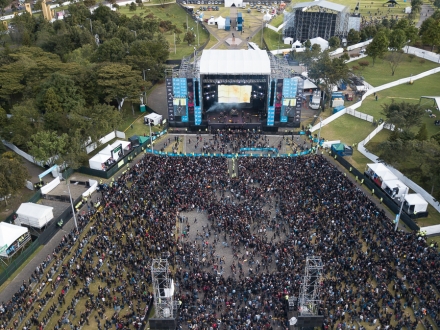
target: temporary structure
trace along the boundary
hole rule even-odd
[[[218,29],[223,29],[223,30],[225,29],[225,25],[226,19],[221,16],[219,16],[219,17],[215,19],[215,21],[217,24]]]
[[[329,48],[329,44],[328,41],[320,37],[318,37],[310,39],[311,45],[316,44],[320,45],[321,49],[321,51],[323,51]]]
[[[417,193],[413,193],[415,194],[409,194],[405,195],[403,208],[405,212],[409,214],[410,215],[416,215],[420,213],[423,213],[427,211],[428,204],[423,197],[419,194]]]
[[[16,225],[24,225],[40,229],[46,225],[51,220],[54,218],[53,213],[53,207],[46,206],[38,204],[32,203],[22,203],[17,212],[17,217],[14,221]]]
[[[422,227],[420,228],[420,232],[424,232],[426,235],[427,236],[436,236],[440,235],[440,225],[431,225],[433,226]]]
[[[144,116],[144,123],[147,124],[148,124],[148,120],[150,120],[152,121],[152,125],[160,125],[162,121],[163,116],[156,113],[151,113],[151,114]]]
[[[12,257],[15,253],[25,246],[25,244],[31,240],[28,228],[11,224],[4,222],[0,222],[0,257],[4,258],[8,258]]]
[[[284,44],[291,45],[293,44],[293,40],[295,40],[291,37],[287,37],[283,39],[284,43]]]
[[[212,18],[208,19],[208,25],[215,25],[216,23],[216,21],[214,17],[210,17]]]
[[[408,193],[408,188],[404,183],[399,180],[395,179],[391,180],[389,180],[383,181],[382,188],[385,192],[389,196],[394,199],[398,199],[402,198],[402,195]]]
[[[89,167],[92,169],[101,170],[105,170],[106,164],[110,159],[112,155],[108,155],[99,153],[100,154],[97,154],[90,159],[89,160]]]
[[[353,148],[342,143],[336,143],[338,144],[333,144],[331,147],[332,153],[334,153],[340,156],[351,156],[353,153]]]
[[[367,164],[367,169],[366,167],[365,175],[375,182],[375,184],[384,189],[383,185],[384,180],[385,181],[392,180],[397,180],[398,178],[384,165],[380,163],[374,163],[372,164]]]

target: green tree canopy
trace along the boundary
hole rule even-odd
[[[373,39],[371,43],[367,46],[366,51],[367,55],[373,58],[373,67],[377,57],[383,56],[386,52],[388,50],[389,42],[385,31],[379,31]]]
[[[36,161],[45,163],[50,167],[57,163],[63,156],[67,154],[69,137],[66,133],[59,135],[56,131],[52,131],[42,130],[32,135],[27,144],[29,149],[29,153],[33,156]]]
[[[0,196],[6,197],[10,195],[14,195],[21,189],[25,186],[26,180],[30,178],[29,172],[26,167],[22,164],[21,159],[16,156],[13,152],[5,152],[0,157]],[[7,205],[7,198],[5,198],[5,202]]]
[[[393,100],[391,103],[382,105],[382,113],[386,118],[386,122],[396,126],[396,130],[398,127],[399,129],[408,130],[413,127],[419,126],[421,122],[424,111],[419,105],[415,103],[411,103],[403,101],[399,103]]]

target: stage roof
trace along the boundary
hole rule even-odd
[[[270,61],[266,51],[262,50],[204,50],[201,56],[200,63],[200,74],[213,75],[221,74],[236,75],[270,75],[271,72]]]
[[[332,10],[342,12],[346,7],[342,5],[323,0],[319,1],[305,2],[298,3],[292,7],[294,8],[298,8],[311,7],[316,6]]]

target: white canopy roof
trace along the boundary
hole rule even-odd
[[[298,40],[297,40],[291,44],[293,45],[291,46],[302,46],[302,43]]]
[[[370,163],[372,164],[367,164],[367,165],[371,170],[377,174],[388,171],[390,171],[386,166],[381,163]]]
[[[411,205],[415,205],[419,204],[428,205],[428,204],[423,197],[419,194],[415,193],[416,194],[408,194],[405,196],[405,200]]]
[[[96,155],[92,158],[94,158],[99,155],[103,155],[108,156],[107,160],[110,156],[111,158],[111,152],[114,148],[113,149],[112,144],[109,144]]]
[[[41,228],[47,224],[53,217],[53,207],[43,205],[34,203],[22,203],[16,213],[17,213],[18,217],[14,221],[17,226],[22,224],[37,228]]]
[[[218,74],[241,75],[269,75],[271,72],[270,65],[270,61],[266,51],[260,50],[218,50],[204,50],[201,57],[200,64],[200,74],[209,74],[214,75]]]
[[[422,227],[421,226],[420,231],[426,232],[426,234],[427,236],[436,235],[440,234],[440,225],[431,225],[433,226]]]
[[[391,189],[396,188],[402,189],[404,188],[408,189],[406,185],[404,183],[397,179],[393,179],[389,180],[386,180],[385,179],[384,184]],[[404,191],[401,193],[406,192],[408,191]]]
[[[97,154],[89,160],[89,164],[91,162],[96,162],[100,164],[104,163],[105,162],[110,158],[111,158],[111,155],[103,154]],[[99,169],[101,169],[100,167]]]
[[[0,222],[0,247],[8,246],[6,247],[8,247],[13,243],[20,237],[27,232],[28,232],[28,228],[11,224],[4,222]]]
[[[321,46],[321,51],[326,50],[329,46],[329,45],[328,41],[320,37],[318,37],[310,39],[311,44],[317,44]]]

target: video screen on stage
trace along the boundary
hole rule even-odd
[[[251,103],[251,98],[252,86],[250,85],[218,85],[218,103]]]

